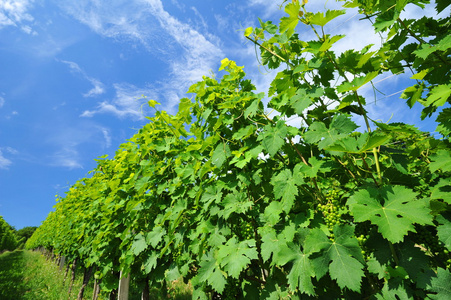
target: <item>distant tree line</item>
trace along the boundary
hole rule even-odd
[[[29,239],[36,229],[38,227],[25,227],[19,230],[17,230],[12,226],[5,221],[1,215],[0,218],[0,252],[7,251],[12,251],[16,249],[20,249],[24,247],[25,242]]]

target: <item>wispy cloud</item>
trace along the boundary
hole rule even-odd
[[[17,154],[17,150],[14,149],[10,147],[0,147],[0,169],[2,169],[7,170],[12,163],[12,162],[10,159],[6,158],[4,153],[12,154],[13,155]]]
[[[51,166],[64,167],[71,169],[82,169],[83,167],[80,161],[79,154],[77,150],[71,147],[64,147],[55,153],[50,157],[51,162]]]
[[[72,72],[75,73],[82,75],[84,79],[88,80],[94,87],[86,93],[83,94],[84,97],[91,97],[99,95],[104,93],[105,89],[103,83],[98,80],[87,75],[85,71],[81,69],[77,63],[69,61],[59,60],[57,60],[65,64],[67,64]]]
[[[249,0],[249,4],[250,6],[254,6],[263,7],[265,12],[265,14],[261,17],[267,18],[272,15],[276,13],[280,10],[280,5],[284,2],[282,1],[276,1],[258,0]]]
[[[97,114],[107,113],[112,114],[120,118],[125,118],[130,117],[137,120],[145,119],[145,115],[143,111],[144,105],[147,101],[143,96],[155,94],[154,90],[150,88],[140,88],[134,85],[126,83],[119,84],[114,84],[113,86],[116,92],[115,98],[111,101],[102,101],[95,110],[87,110],[82,113],[80,117],[91,117]]]
[[[56,130],[52,132],[45,142],[55,150],[45,158],[45,164],[56,167],[62,167],[72,169],[78,169],[83,168],[83,154],[85,146],[96,144],[103,150],[111,147],[112,139],[110,129],[87,120],[71,126],[63,125]]]
[[[189,85],[201,79],[203,75],[207,75],[214,67],[224,55],[221,49],[199,32],[193,29],[189,24],[185,24],[181,22],[164,10],[161,1],[153,0],[148,0],[152,13],[159,21],[161,25],[166,31],[178,44],[184,50],[182,56],[177,60],[170,61],[172,72],[171,76],[173,83],[164,85],[165,90],[172,85],[179,88],[172,88],[172,92],[168,98],[170,106],[174,106],[179,101],[180,97],[187,89]]]
[[[185,93],[189,85],[201,79],[203,75],[208,75],[209,71],[216,68],[224,54],[218,45],[218,39],[207,33],[203,34],[195,29],[192,24],[184,23],[170,14],[164,8],[161,0],[136,0],[122,3],[112,3],[104,1],[64,1],[59,4],[66,12],[82,23],[87,25],[95,32],[103,36],[126,42],[132,41],[140,43],[150,52],[168,63],[170,71],[165,81],[158,82],[151,88],[153,92],[152,97],[164,104],[165,108],[170,111],[174,109],[179,100]],[[116,99],[112,102],[101,102],[97,111],[87,111],[82,115],[87,116],[100,112],[110,112],[120,117],[137,117],[139,110],[127,96],[129,92],[120,94],[124,89],[119,85]],[[207,31],[206,24],[201,20],[201,29]],[[137,95],[132,95],[133,100]]]
[[[3,107],[5,103],[5,99],[4,98],[0,96],[0,108],[2,108]]]
[[[8,26],[13,26],[21,28],[25,32],[29,34],[36,34],[29,25],[22,24],[25,22],[32,22],[34,19],[28,11],[32,7],[34,0],[2,0],[0,3],[0,28]]]

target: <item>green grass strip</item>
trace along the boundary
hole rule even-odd
[[[54,262],[46,260],[44,256],[37,252],[25,251],[4,252],[0,257],[0,299],[5,300],[57,300],[68,299],[68,293],[70,277],[68,276],[65,286],[63,286],[64,270],[60,272],[58,267]],[[80,271],[77,277],[74,284],[71,295],[71,299],[76,299],[79,290],[82,282],[82,275]],[[88,286],[84,293],[87,300],[92,294],[92,286]]]

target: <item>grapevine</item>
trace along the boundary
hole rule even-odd
[[[277,72],[266,94],[258,92],[242,68],[228,58],[221,61],[222,77],[206,77],[189,88],[192,99],[182,98],[175,115],[159,110],[157,101],[148,101],[155,112],[146,125],[120,147],[113,158],[101,157],[89,177],[77,181],[64,196],[59,197],[55,209],[27,242],[27,248],[44,247],[86,267],[97,266],[104,293],[117,289],[117,273],[130,274],[136,282],[148,281],[151,288],[160,288],[179,275],[192,284],[194,299],[283,299],[292,298],[339,299],[449,299],[450,266],[451,182],[450,108],[441,106],[451,103],[449,61],[451,56],[450,17],[403,20],[406,4],[423,6],[430,1],[351,1],[342,2],[342,10],[310,11],[308,1],[284,1],[286,14],[278,24],[260,21],[260,28],[248,28],[243,32],[260,53],[262,65]],[[417,103],[423,106],[423,119],[437,111],[438,138],[409,124],[376,122],[365,108],[364,86],[372,86],[377,77],[394,75],[407,71],[416,83],[408,83],[401,96],[408,108]],[[385,38],[379,48],[350,49],[341,53],[334,52],[335,43],[345,37],[328,32],[329,23],[343,15],[352,6],[361,12],[361,22],[369,22]],[[434,6],[438,13],[448,8],[448,1],[438,0]],[[310,31],[315,40],[302,40],[301,29]],[[359,128],[354,119],[357,114],[365,121],[366,129]],[[286,120],[299,120],[297,128]],[[265,108],[276,111],[270,115]]]

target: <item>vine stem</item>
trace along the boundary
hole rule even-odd
[[[368,117],[363,107],[360,97],[357,92],[358,91],[354,91],[354,94],[356,98],[356,100],[362,112],[368,132],[372,132],[368,119]],[[381,170],[379,162],[377,149],[375,146],[372,151],[375,158],[376,169],[378,176],[379,182],[375,181],[376,185],[381,185],[382,183],[382,179]],[[338,65],[336,61],[331,57],[329,52],[327,49],[325,52],[327,56],[341,76],[348,82],[350,83],[350,81],[345,74]],[[325,41],[325,37],[323,32],[323,38],[319,35],[315,28],[311,23],[310,26],[320,41]]]
[[[395,263],[398,267],[399,263],[399,261],[394,248],[393,244],[389,241],[388,243],[389,243],[390,250],[395,261]]]
[[[354,91],[354,94],[356,98],[356,102],[357,102],[362,112],[367,129],[369,133],[372,131],[368,120],[368,117],[363,107],[360,97],[357,92],[358,91]],[[331,57],[329,51],[326,50],[325,53],[330,61],[331,61],[335,68],[339,73],[346,81],[350,83],[351,82],[343,71],[338,65],[336,61]],[[378,157],[377,148],[373,148],[373,152],[375,159],[376,168],[378,176],[379,182],[376,182],[377,186],[378,185],[382,184],[382,179],[381,170]],[[324,41],[325,37],[321,38],[321,37],[316,30],[313,25],[310,24],[310,26],[320,41]]]
[[[273,55],[285,62],[288,63],[288,61],[282,57],[278,55],[278,54],[264,46],[251,38],[247,36],[246,37],[247,39],[251,41],[255,44],[264,49]]]
[[[307,166],[310,166],[307,161],[306,161],[304,157],[297,148],[291,139],[289,139],[290,141],[291,146],[294,148],[298,155],[301,159],[303,163]],[[319,187],[315,178],[312,178],[312,181],[315,187],[318,191],[319,192],[319,196],[321,199],[321,200],[325,201],[325,199],[322,193],[322,191],[320,187]]]

